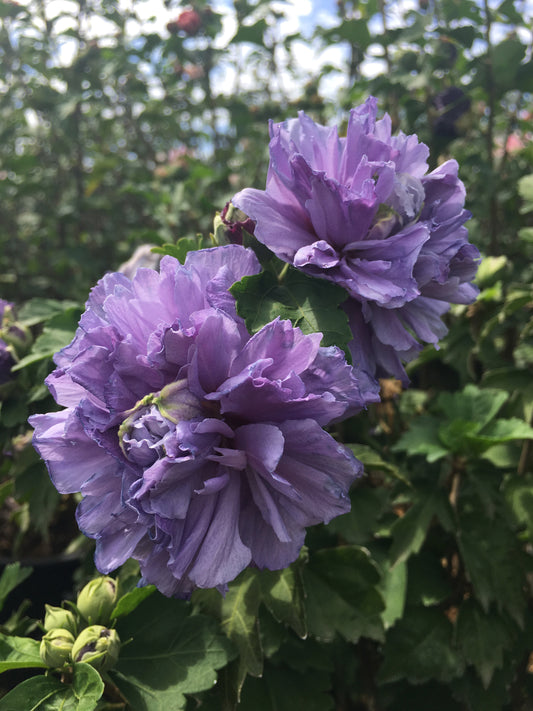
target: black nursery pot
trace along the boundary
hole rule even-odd
[[[0,574],[7,565],[14,562],[19,562],[22,567],[28,566],[33,568],[31,575],[12,591],[7,598],[0,614],[0,622],[6,620],[20,605],[25,599],[31,602],[24,614],[39,619],[44,618],[44,604],[59,606],[63,600],[73,598],[74,574],[82,562],[84,556],[79,553],[63,553],[44,558],[25,558],[15,561],[6,557],[0,557]]]

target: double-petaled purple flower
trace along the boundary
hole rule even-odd
[[[354,338],[350,345],[355,362],[373,376],[393,375],[408,383],[402,363],[412,360],[422,348],[420,341],[435,344],[448,332],[441,318],[451,303],[471,303],[478,292],[470,282],[476,274],[479,252],[469,241],[464,224],[470,215],[464,208],[465,190],[457,175],[458,165],[451,159],[428,174],[428,148],[413,135],[392,135],[389,115],[376,122],[377,101],[370,97],[363,105],[351,111],[345,139],[338,136],[337,129],[318,125],[302,112],[296,119],[270,125],[270,162],[265,191],[246,188],[231,201],[256,222],[254,235],[280,258],[311,275],[331,280],[345,288],[349,295],[345,305]]]
[[[32,416],[35,446],[47,464],[53,482],[60,492],[82,492],[77,517],[82,532],[96,540],[96,563],[101,572],[110,572],[131,556],[139,561],[144,583],[154,583],[166,595],[188,595],[195,587],[223,587],[249,564],[278,570],[295,559],[303,543],[306,526],[327,520],[349,510],[348,488],[361,469],[360,463],[321,427],[360,410],[373,395],[362,393],[355,374],[339,349],[319,347],[320,334],[305,335],[287,321],[275,320],[250,337],[227,288],[242,276],[257,273],[260,267],[253,253],[236,244],[218,248],[190,253],[183,266],[171,257],[163,258],[159,271],[141,268],[131,280],[119,272],[105,276],[92,291],[73,342],[56,356],[57,368],[46,381],[62,411]]]

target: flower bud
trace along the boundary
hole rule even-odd
[[[106,624],[109,622],[111,613],[116,603],[117,597],[117,585],[115,579],[105,576],[101,576],[90,581],[80,592],[77,599],[77,607],[83,617],[91,624]]]
[[[70,661],[70,656],[74,641],[74,637],[70,631],[66,629],[57,628],[49,630],[42,638],[40,646],[40,656],[42,661],[49,667],[54,668],[61,667],[66,663]]]
[[[77,633],[77,622],[76,617],[72,611],[46,604],[45,607],[46,610],[44,622],[44,627],[47,632],[60,628],[68,631],[75,636]]]
[[[109,629],[100,625],[93,625],[83,630],[75,641],[72,650],[72,660],[75,662],[83,662],[89,664],[99,671],[103,671],[112,667],[118,659],[120,647],[120,639],[118,633],[113,629]]]
[[[221,213],[216,216],[214,222],[214,230],[215,240],[217,244],[223,244],[230,243],[243,245],[243,232],[253,235],[254,232],[255,222],[246,216],[242,211],[237,208],[230,202],[227,202]]]

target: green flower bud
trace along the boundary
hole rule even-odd
[[[117,598],[117,583],[113,578],[105,576],[101,576],[90,581],[80,592],[77,599],[77,606],[82,616],[91,624],[109,624],[111,613],[115,606]]]
[[[66,663],[70,662],[70,655],[75,639],[70,630],[57,628],[49,631],[43,636],[40,646],[40,656],[43,663],[52,668],[62,667]]]
[[[109,629],[100,625],[93,625],[83,630],[76,639],[72,648],[72,660],[75,662],[83,662],[89,664],[99,671],[103,671],[112,667],[118,659],[120,647],[120,639],[118,633],[113,629]]]
[[[48,632],[54,629],[60,628],[68,631],[75,636],[77,633],[77,622],[76,617],[72,611],[46,604],[45,607],[46,611],[45,615],[44,624],[45,630]]]

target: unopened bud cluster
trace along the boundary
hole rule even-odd
[[[76,662],[86,662],[100,671],[104,671],[112,667],[117,661],[120,648],[120,639],[116,630],[107,627],[111,620],[111,615],[117,600],[117,584],[115,580],[105,575],[90,581],[79,593],[76,604],[72,610],[46,605],[44,624],[45,633],[42,638],[40,648],[41,661],[51,668],[57,668]]]

